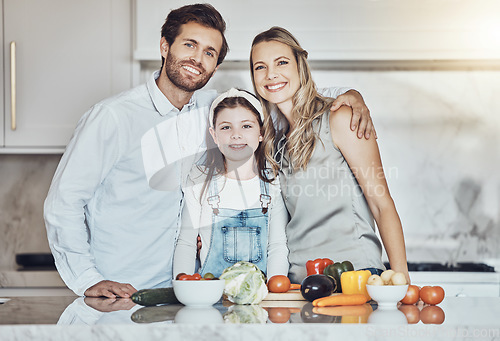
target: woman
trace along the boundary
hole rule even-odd
[[[351,109],[345,106],[330,113],[331,99],[323,97],[317,92],[307,61],[307,53],[290,33],[282,28],[274,27],[255,36],[252,45],[250,63],[252,79],[255,91],[264,105],[266,133],[275,135],[265,137],[267,155],[276,156],[273,169],[280,172],[282,192],[291,219],[286,229],[289,250],[290,276],[292,282],[300,282],[306,275],[305,263],[308,259],[329,258],[335,261],[350,260],[356,269],[368,269],[374,273],[379,273],[385,269],[381,257],[382,246],[375,232],[375,219],[392,269],[404,273],[409,281],[402,227],[386,182],[375,137],[360,140],[348,129],[352,113]],[[288,123],[286,130],[275,132],[270,114],[274,110],[280,118],[285,118]]]

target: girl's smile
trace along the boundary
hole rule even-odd
[[[230,148],[236,150],[240,150],[246,147],[248,145],[244,144],[233,144],[229,145]]]

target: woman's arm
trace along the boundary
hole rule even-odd
[[[404,273],[409,281],[405,246],[402,225],[389,190],[384,173],[377,143],[374,135],[367,139],[359,139],[347,129],[351,121],[352,109],[344,106],[330,114],[330,126],[334,144],[340,149],[362,190],[377,224],[392,270]]]
[[[289,271],[287,240],[285,230],[285,228],[288,222],[288,214],[280,191],[279,178],[277,177],[270,186],[270,190],[272,198],[271,205],[272,205],[269,214],[269,220],[268,247],[267,251],[268,255],[267,274],[268,279],[275,275],[283,275],[287,276]]]
[[[357,130],[358,138],[364,138],[369,139],[371,134],[373,134],[377,137],[376,133],[370,114],[370,112],[361,94],[356,90],[348,88],[339,88],[334,87],[328,88],[319,89],[319,91],[323,96],[335,98],[335,100],[332,104],[331,111],[335,111],[343,105],[346,105],[352,108],[352,116],[350,121],[350,125],[352,132]]]

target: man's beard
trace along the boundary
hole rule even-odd
[[[166,75],[173,84],[180,89],[187,92],[193,92],[204,87],[210,79],[215,71],[208,74],[201,64],[198,64],[192,61],[181,61],[174,57],[169,51],[166,58],[164,67]],[[197,69],[201,71],[201,77],[198,82],[194,82],[187,77],[182,75],[181,72],[182,65],[188,65],[196,67]]]

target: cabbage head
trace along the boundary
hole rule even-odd
[[[225,269],[220,277],[221,280],[225,280],[225,287],[224,292],[230,301],[237,304],[258,304],[267,296],[268,292],[263,273],[261,271],[257,266],[249,262],[241,261]]]

